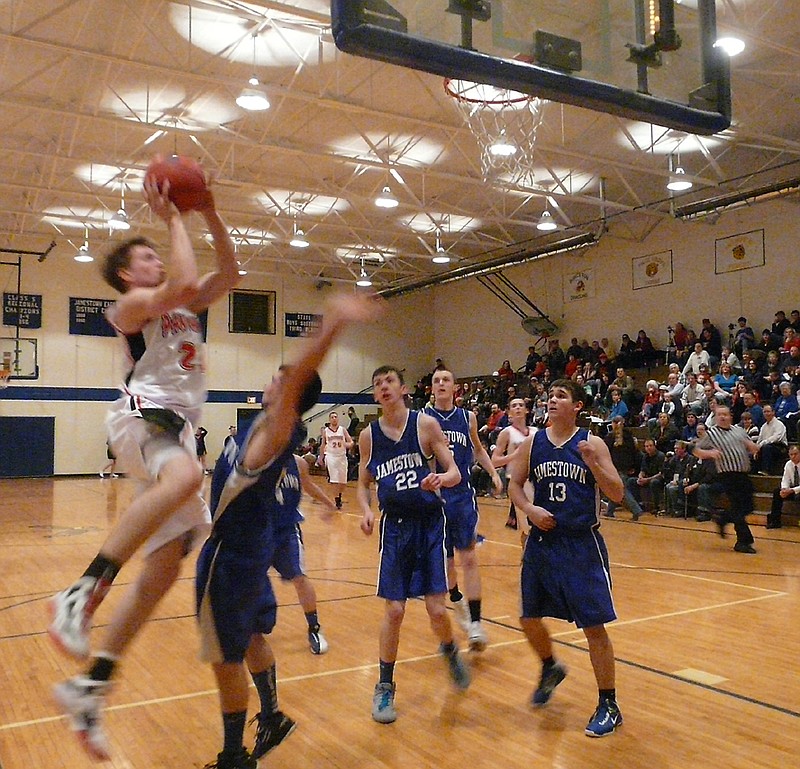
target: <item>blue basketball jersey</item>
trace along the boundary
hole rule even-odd
[[[600,492],[593,475],[583,460],[577,447],[579,441],[588,440],[589,434],[586,429],[578,429],[568,441],[561,446],[553,445],[548,436],[548,429],[537,431],[532,441],[529,459],[529,478],[534,490],[534,504],[542,507],[555,516],[557,525],[555,531],[590,529],[599,525]]]
[[[468,487],[474,453],[470,431],[468,411],[460,407],[456,407],[446,412],[440,411],[429,404],[425,406],[424,413],[434,418],[438,421],[447,440],[457,466],[461,474],[461,481],[457,486],[442,490],[446,499],[449,492]]]
[[[399,440],[395,441],[387,437],[380,428],[379,420],[370,423],[372,446],[367,468],[376,481],[379,506],[382,513],[394,517],[442,514],[442,502],[438,495],[420,488],[420,483],[431,471],[429,458],[424,456],[420,444],[418,432],[418,412],[409,411],[405,427]]]
[[[238,435],[225,447],[216,464],[211,486],[211,509],[213,520],[212,537],[225,537],[231,547],[252,552],[260,550],[266,552],[273,546],[274,529],[284,514],[296,516],[300,498],[300,480],[293,454],[297,429],[283,452],[262,468],[247,471],[238,464],[238,457],[243,456],[250,436],[255,426],[264,416],[260,415],[243,435]]]

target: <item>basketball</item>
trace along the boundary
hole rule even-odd
[[[157,156],[152,160],[146,171],[146,177],[153,177],[156,181],[160,190],[165,180],[169,180],[169,198],[182,213],[202,207],[207,198],[208,189],[202,168],[198,162],[188,156],[172,155],[168,157]]]

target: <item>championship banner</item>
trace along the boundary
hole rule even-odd
[[[37,329],[41,328],[42,316],[42,295],[15,293],[3,292],[3,325],[24,328]]]
[[[720,274],[759,267],[765,265],[764,229],[758,229],[715,240],[715,273]]]
[[[565,301],[571,302],[587,298],[595,297],[595,287],[594,268],[586,268],[566,275],[565,286]]]
[[[115,331],[105,318],[105,310],[117,301],[113,299],[77,298],[69,297],[69,334],[74,335],[82,335],[115,337]]]
[[[311,336],[317,332],[321,327],[323,318],[321,314],[285,312],[285,337],[306,337]]]
[[[633,290],[669,284],[673,282],[672,250],[668,250],[632,259],[632,286]]]

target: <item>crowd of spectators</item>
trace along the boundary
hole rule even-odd
[[[702,320],[699,335],[679,321],[668,329],[669,342],[665,350],[657,350],[644,329],[634,339],[624,333],[617,349],[605,338],[591,342],[573,337],[565,350],[556,339],[546,339],[544,350],[530,345],[524,364],[515,369],[508,359],[491,375],[457,383],[456,403],[475,412],[481,437],[490,453],[501,430],[509,424],[507,404],[516,397],[525,399],[529,425],[543,426],[547,418],[547,391],[551,382],[565,376],[581,384],[586,394],[584,417],[609,441],[613,456],[630,453],[614,443],[621,440],[619,430],[646,432],[647,438],[633,463],[628,456],[620,471],[626,484],[626,500],[644,501],[653,511],[684,514],[689,505],[703,521],[710,513],[709,479],[714,468],[693,458],[690,448],[706,425],[713,426],[717,404],[730,405],[735,423],[741,424],[760,448],[752,472],[780,473],[790,443],[797,442],[800,416],[800,311],[794,310],[789,317],[779,310],[772,325],[757,336],[744,316],[729,325],[726,343],[719,329],[707,318]],[[430,374],[418,381],[412,397],[415,408],[422,408],[430,399]],[[655,478],[646,474],[661,463]],[[665,371],[660,380],[651,375]]]

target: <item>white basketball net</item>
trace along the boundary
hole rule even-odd
[[[499,179],[515,184],[532,187],[534,182],[533,159],[536,132],[541,122],[545,100],[519,92],[464,80],[445,78],[444,85],[446,93],[452,97],[463,117],[465,122],[477,139],[481,153],[481,167],[485,179]]]

